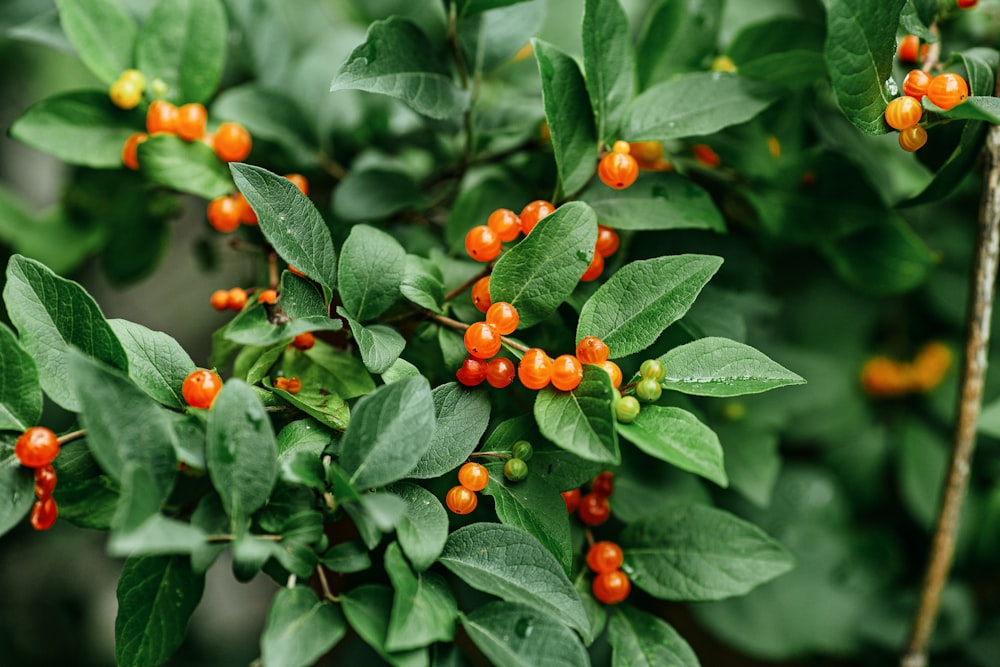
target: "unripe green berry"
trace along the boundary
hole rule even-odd
[[[508,459],[504,466],[504,474],[507,479],[513,482],[517,482],[522,480],[528,475],[528,467],[524,460],[514,457],[515,458]]]
[[[614,403],[616,417],[619,423],[631,423],[638,415],[640,411],[640,402],[633,396],[624,396]]]
[[[663,381],[665,378],[666,370],[662,363],[657,359],[647,359],[640,365],[640,375],[644,378],[650,378],[655,379],[658,383]]]
[[[637,397],[646,401],[652,402],[659,399],[662,392],[662,388],[658,381],[651,377],[645,377],[636,385],[635,392]]]
[[[533,447],[527,440],[521,440],[514,443],[512,447],[512,457],[526,462],[533,456]]]

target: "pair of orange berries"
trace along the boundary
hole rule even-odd
[[[235,287],[228,290],[217,290],[213,292],[210,298],[210,303],[213,308],[218,311],[230,310],[239,311],[243,309],[247,302],[248,298],[246,291],[240,287]]]
[[[60,449],[60,443],[55,433],[46,427],[34,426],[24,431],[15,442],[15,456],[22,465],[35,470],[35,484],[34,489],[36,497],[30,517],[30,524],[37,530],[47,530],[53,525],[58,515],[58,507],[52,495],[56,484],[56,474],[52,464]]]
[[[591,364],[601,366],[608,374],[614,387],[618,389],[622,380],[622,373],[617,364],[608,360],[609,350],[606,344],[595,336],[586,336],[578,343],[575,355],[564,354],[552,359],[540,348],[532,348],[525,352],[518,366],[518,377],[523,385],[530,389],[540,390],[550,384],[560,391],[571,391],[579,385],[583,376],[583,364]]]
[[[302,387],[302,383],[300,379],[296,377],[287,378],[282,376],[276,378],[273,384],[275,388],[280,389],[292,394],[298,393]]]
[[[505,357],[496,357],[502,345],[502,337],[515,331],[519,322],[519,316],[515,307],[508,302],[496,302],[487,308],[485,321],[477,322],[469,326],[464,335],[464,343],[469,354],[456,374],[457,379],[465,386],[476,386],[486,380],[492,387],[503,388],[512,383],[515,373],[514,363]]]
[[[925,96],[938,107],[946,111],[963,102],[968,96],[969,91],[966,81],[960,76],[951,72],[946,72],[934,77],[923,70],[915,69],[909,72],[903,82],[903,95],[890,101],[884,112],[885,121],[891,127],[900,131],[899,146],[910,153],[918,150],[926,144],[927,138],[926,130],[919,123],[923,115],[923,107],[921,101]]]
[[[592,591],[596,599],[605,604],[619,604],[627,598],[631,589],[630,578],[620,569],[624,559],[622,550],[617,543],[609,541],[600,541],[595,543],[589,548],[586,558],[588,566],[595,574],[592,584]]]
[[[871,396],[883,398],[900,396],[911,393],[931,391],[941,383],[952,363],[952,353],[947,346],[939,342],[931,342],[921,348],[911,363],[896,361],[885,356],[876,356],[869,359],[864,365],[861,372],[861,381],[865,392]]]
[[[446,495],[446,505],[453,513],[465,515],[472,512],[477,507],[478,501],[477,493],[485,488],[489,479],[488,469],[476,462],[467,462],[460,467],[458,474],[459,484],[451,488]]]
[[[588,267],[580,279],[583,282],[588,282],[596,279],[602,274],[604,267],[605,259],[609,257],[616,252],[620,245],[620,238],[615,230],[599,223],[598,228],[598,235],[595,244],[594,254]]]
[[[207,208],[206,215],[210,226],[221,233],[229,233],[234,231],[242,224],[253,226],[258,225],[258,216],[242,193],[217,197],[210,202]],[[303,194],[308,195],[308,180],[302,174],[286,174],[285,178],[295,184]]]
[[[489,216],[485,225],[477,225],[467,232],[465,243],[467,253],[474,259],[481,262],[490,262],[498,257],[502,249],[502,243],[515,240],[522,232],[526,235],[530,233],[539,220],[555,211],[555,207],[551,202],[544,200],[536,200],[525,205],[520,214],[505,208],[496,209]]]

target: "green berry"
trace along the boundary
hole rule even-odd
[[[522,480],[528,475],[528,467],[524,460],[514,457],[515,458],[508,459],[504,466],[504,474],[507,479],[513,482],[517,482]]]
[[[662,363],[657,359],[648,359],[643,361],[640,367],[640,375],[644,378],[650,378],[654,379],[658,382],[662,382],[665,378],[666,374],[666,370]]]
[[[624,396],[615,403],[615,411],[618,422],[623,423],[631,423],[638,415],[640,411],[640,402],[633,396]]]
[[[527,440],[521,440],[514,443],[512,447],[512,457],[526,462],[533,456],[533,447]]]
[[[662,392],[662,388],[658,381],[651,377],[645,377],[636,385],[635,392],[637,397],[646,401],[652,402],[658,400]]]

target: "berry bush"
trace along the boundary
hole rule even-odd
[[[66,165],[64,194],[53,211],[38,212],[0,185],[0,237],[7,250],[0,343],[0,536],[42,545],[70,526],[105,532],[106,558],[120,563],[113,654],[118,665],[188,664],[185,641],[211,568],[228,565],[237,582],[273,581],[255,664],[270,667],[322,664],[459,665],[572,665],[871,664],[933,653],[948,665],[990,666],[1000,654],[1000,540],[1000,383],[987,376],[977,458],[949,584],[937,600],[926,554],[952,555],[936,519],[960,392],[979,381],[956,370],[965,356],[966,278],[977,252],[976,222],[1000,184],[996,153],[977,164],[1000,112],[996,96],[1000,1],[933,0],[56,0],[0,6],[0,48],[55,48],[80,62],[72,84],[31,102],[8,127],[9,137]],[[147,280],[180,224],[195,225],[197,272],[174,271],[177,288],[195,294],[174,318],[206,322],[199,353],[138,318],[107,318],[80,271],[98,260],[105,279],[122,286]],[[239,263],[243,279],[221,278],[219,267]],[[930,644],[918,628],[938,618]]]

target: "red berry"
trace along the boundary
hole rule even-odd
[[[951,72],[945,72],[933,78],[927,85],[926,95],[929,100],[945,111],[949,110],[965,100],[968,96],[968,87],[966,81],[960,76]]]
[[[476,322],[467,329],[464,336],[465,346],[469,354],[480,359],[488,359],[496,355],[501,347],[501,335],[495,326],[486,322]]]
[[[182,394],[186,401],[191,407],[200,408],[210,408],[223,385],[221,378],[213,371],[202,369],[191,372],[182,383]]]
[[[484,360],[470,356],[465,359],[456,373],[456,377],[460,383],[466,386],[475,386],[481,383],[487,378],[488,370],[487,364]]]
[[[695,160],[704,167],[709,168],[715,168],[721,165],[721,159],[717,153],[709,146],[705,144],[697,144],[692,147],[692,153]]]
[[[623,601],[628,597],[631,587],[630,581],[627,575],[619,569],[614,571],[602,573],[595,576],[592,585],[592,590],[595,598],[605,604],[617,604]]]
[[[522,210],[519,216],[521,223],[522,231],[527,235],[541,219],[555,211],[555,207],[551,202],[544,200],[535,200],[526,205]]]
[[[122,149],[121,157],[123,165],[133,170],[137,170],[139,167],[137,153],[138,145],[147,140],[149,136],[145,133],[139,132],[133,134],[128,137]]]
[[[604,497],[609,497],[613,495],[614,481],[614,474],[609,471],[604,471],[595,476],[591,483],[591,491]]]
[[[42,426],[33,426],[24,431],[17,439],[15,443],[15,455],[21,464],[30,468],[41,468],[49,465],[56,457],[60,448],[58,438],[52,430]]]
[[[512,383],[516,373],[516,367],[513,361],[505,357],[495,357],[488,362],[486,373],[486,380],[492,387],[499,388],[503,388],[508,386]]]
[[[915,98],[906,95],[896,98],[890,101],[885,110],[884,115],[886,123],[891,127],[898,130],[902,130],[915,125],[920,121],[923,113],[923,108],[920,102]]]
[[[302,193],[304,195],[308,196],[309,191],[308,182],[305,176],[295,173],[285,174],[285,178],[292,182]]]
[[[223,196],[212,200],[209,204],[207,210],[207,216],[209,224],[215,229],[220,232],[227,233],[235,231],[238,227],[240,223],[238,206],[236,201],[233,197]]]
[[[586,558],[587,563],[591,570],[599,574],[610,572],[620,569],[623,562],[623,553],[620,547],[616,543],[609,541],[600,541],[593,544],[588,551]]]
[[[978,0],[957,0],[957,6],[961,9],[967,9],[974,8],[978,4]]]
[[[31,525],[36,530],[42,531],[47,530],[53,525],[58,515],[58,508],[54,499],[50,495],[48,498],[36,500],[33,506],[30,518]]]
[[[469,230],[466,236],[465,242],[465,246],[468,253],[473,259],[483,262],[488,262],[494,259],[500,254],[502,247],[500,237],[491,229],[485,225],[478,225]]]
[[[567,513],[571,514],[575,512],[579,506],[581,495],[579,488],[560,493],[566,505]]]
[[[599,338],[595,336],[585,336],[579,342],[576,347],[576,356],[582,363],[591,364],[600,364],[607,360],[610,352],[608,346]]]
[[[521,221],[517,214],[509,209],[501,208],[492,212],[488,218],[487,225],[490,229],[494,231],[501,241],[507,242],[515,240],[521,232]]]
[[[248,298],[246,291],[238,287],[233,287],[228,292],[228,308],[232,310],[239,311],[246,305]]]
[[[215,290],[210,297],[210,303],[213,309],[220,311],[226,310],[228,308],[229,300],[229,292],[226,290]]]
[[[916,35],[908,34],[900,42],[897,48],[897,57],[901,62],[910,63],[916,62],[918,57],[918,52],[920,45],[920,40]]]
[[[552,363],[551,382],[554,387],[562,391],[570,391],[576,388],[580,383],[582,379],[583,373],[582,365],[576,357],[568,354],[564,354],[555,358]]]
[[[261,303],[272,304],[276,302],[278,298],[277,291],[274,289],[265,289],[260,292],[257,297],[257,302]]]
[[[595,246],[595,251],[603,257],[606,258],[615,253],[621,243],[618,234],[612,228],[599,224],[597,240]]]
[[[181,106],[177,109],[176,132],[179,137],[187,141],[194,141],[199,139],[204,135],[207,122],[207,112],[204,106],[198,103],[189,103]]]
[[[37,498],[44,499],[51,496],[56,485],[57,477],[56,472],[51,464],[35,469],[35,494]]]
[[[927,141],[927,132],[921,125],[915,125],[901,131],[899,135],[898,141],[901,148],[909,152],[914,152],[924,146]]]
[[[489,307],[486,313],[486,322],[495,326],[498,332],[502,335],[507,335],[514,332],[517,328],[519,321],[519,316],[515,307],[511,304],[507,302],[495,302]]]
[[[919,100],[926,94],[926,89],[932,78],[930,74],[921,69],[913,69],[905,77],[903,83],[903,90],[904,94]]]
[[[491,299],[489,290],[490,280],[489,276],[485,276],[477,281],[473,286],[471,292],[472,301],[476,308],[486,314],[491,304]]]
[[[230,122],[220,124],[214,135],[213,148],[217,156],[225,162],[242,161],[251,153],[252,141],[249,133],[240,123]]]
[[[294,337],[292,344],[295,348],[304,351],[311,349],[315,344],[315,336],[310,332],[305,332]]]
[[[581,281],[588,282],[594,280],[600,276],[603,271],[604,265],[604,258],[595,250],[591,261],[588,267],[580,279]]]
[[[607,497],[598,494],[593,492],[589,492],[581,497],[580,502],[577,512],[580,519],[583,523],[589,526],[597,526],[606,522],[610,516],[611,510]]]
[[[174,134],[176,131],[178,115],[178,108],[169,102],[164,100],[154,100],[149,106],[146,117],[146,121],[147,133],[152,134],[160,132]]]
[[[480,464],[475,462],[467,462],[460,467],[458,474],[458,479],[461,485],[470,490],[475,492],[483,490],[487,485],[489,478],[489,474],[486,468]]]
[[[256,213],[242,193],[238,193],[234,198],[238,218],[240,222],[249,225],[257,225],[259,221]]]
[[[457,514],[467,514],[473,511],[479,502],[475,492],[462,485],[458,485],[451,488],[446,495],[446,506],[453,512]]]
[[[518,364],[518,376],[522,384],[529,389],[541,389],[550,383],[552,372],[552,360],[541,348],[530,348],[524,355]]]
[[[598,166],[598,176],[603,183],[615,189],[623,189],[629,187],[635,182],[639,172],[638,163],[629,153],[611,152],[602,157]]]

